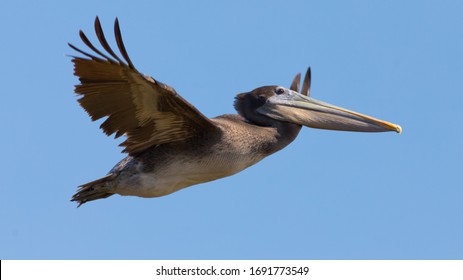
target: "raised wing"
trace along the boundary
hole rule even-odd
[[[300,85],[301,73],[298,73],[294,78],[291,84],[290,89],[294,91],[299,92]]]
[[[75,93],[82,96],[78,101],[91,117],[93,121],[106,117],[108,118],[100,126],[107,135],[115,134],[115,138],[126,135],[127,139],[120,145],[125,147],[124,151],[132,155],[143,151],[151,146],[183,140],[219,130],[210,120],[184,99],[172,88],[148,76],[144,76],[136,70],[127,53],[123,43],[117,17],[115,23],[115,37],[118,47],[123,59],[119,58],[110,47],[104,36],[98,16],[95,20],[95,30],[99,41],[107,54],[102,52],[93,46],[84,33],[80,30],[80,36],[82,40],[95,54],[85,52],[70,44],[68,45],[86,57],[73,57],[74,69],[74,75],[79,77],[80,83],[75,88]]]
[[[311,71],[310,67],[309,67],[305,75],[304,80],[302,86],[302,90],[300,93],[307,96],[310,96],[311,75]],[[294,91],[299,92],[300,87],[300,83],[301,75],[299,72],[294,78],[291,84],[290,89]]]

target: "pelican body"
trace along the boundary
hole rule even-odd
[[[109,47],[97,16],[95,23],[95,29],[98,40],[106,52],[99,51],[80,30],[80,38],[94,53],[88,53],[70,44],[68,45],[85,57],[73,57],[74,73],[80,80],[74,91],[81,97],[78,101],[94,121],[106,117],[100,128],[108,135],[125,136],[126,140],[121,144],[128,156],[119,162],[106,176],[80,186],[71,200],[81,204],[97,199],[105,198],[115,194],[144,197],[160,197],[190,186],[219,179],[239,172],[285,147],[294,140],[303,126],[324,129],[369,132],[402,131],[400,126],[323,102],[310,97],[311,72],[309,67],[299,92],[301,74],[296,75],[289,89],[281,86],[264,86],[236,96],[234,106],[238,114],[223,115],[209,119],[179,95],[171,87],[138,72],[131,61],[123,44],[118,20],[115,21],[115,37],[122,59]]]
[[[106,180],[106,185],[114,188],[111,193],[118,193],[122,195],[133,195],[143,197],[157,197],[166,195],[189,186],[214,180],[235,174],[256,163],[265,157],[281,149],[292,141],[298,133],[293,129],[293,138],[283,137],[288,127],[256,127],[246,122],[242,117],[235,115],[226,115],[211,119],[221,131],[215,135],[189,139],[183,142],[177,142],[161,145],[155,148],[151,148],[137,156],[130,156],[122,160],[109,174],[118,174],[110,184]],[[297,129],[296,125],[291,126]]]

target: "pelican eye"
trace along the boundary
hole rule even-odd
[[[284,94],[285,93],[285,89],[281,88],[277,88],[275,91],[277,95]]]

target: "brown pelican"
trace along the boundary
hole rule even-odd
[[[86,202],[108,197],[114,194],[148,197],[164,196],[187,187],[229,176],[241,171],[283,148],[293,141],[303,126],[324,129],[367,132],[402,131],[400,126],[339,107],[309,97],[311,77],[309,67],[299,93],[300,74],[296,75],[290,89],[280,86],[264,86],[236,96],[234,106],[238,114],[223,115],[209,119],[179,95],[173,88],[139,72],[131,61],[123,43],[117,17],[115,23],[115,37],[122,59],[109,46],[97,16],[95,23],[96,35],[101,45],[107,53],[98,50],[80,30],[80,38],[94,53],[85,52],[70,44],[68,45],[85,57],[73,56],[74,72],[81,82],[75,88],[75,93],[80,96],[79,102],[94,121],[106,117],[100,128],[108,135],[127,136],[121,144],[128,156],[118,163],[106,176],[78,187],[78,191],[71,199],[80,205]]]

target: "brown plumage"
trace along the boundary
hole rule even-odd
[[[125,60],[120,59],[112,50],[106,40],[99,21],[98,16],[95,21],[95,28],[97,36],[102,46],[113,58],[106,55],[93,46],[81,30],[80,37],[87,46],[95,52],[103,57],[103,59],[85,52],[70,44],[72,48],[88,58],[75,57],[71,60],[74,64],[74,74],[79,77],[81,83],[75,87],[75,92],[82,96],[78,101],[94,121],[107,116],[101,127],[107,135],[115,134],[116,138],[126,134],[127,138],[121,145],[125,147],[124,152],[134,155],[152,146],[167,143],[178,141],[216,131],[217,129],[214,124],[193,106],[176,93],[174,89],[138,72],[130,60],[123,43],[117,18],[115,24],[115,37],[120,51]]]

